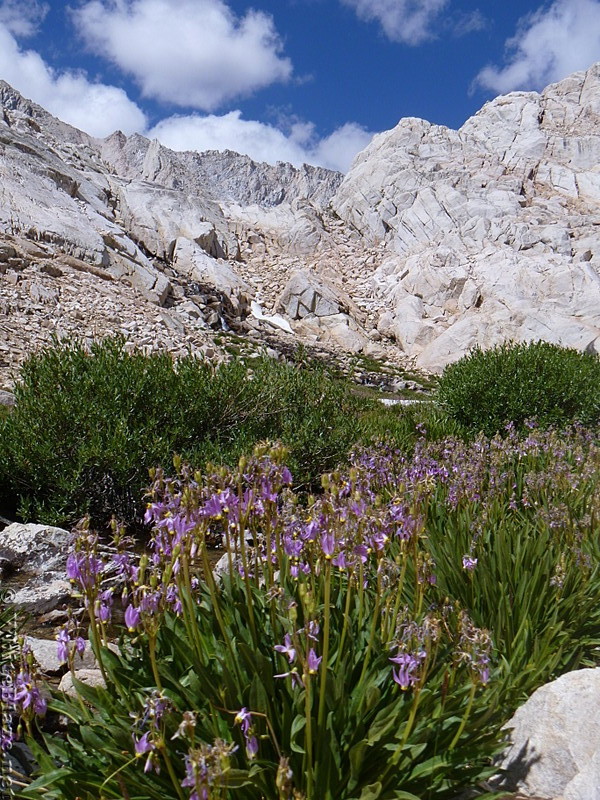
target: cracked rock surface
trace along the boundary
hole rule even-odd
[[[55,333],[90,338],[122,331],[130,345],[180,352],[221,352],[214,335],[228,330],[271,346],[275,334],[284,348],[303,344],[336,354],[354,353],[437,372],[476,345],[488,347],[507,339],[522,341],[543,339],[598,353],[600,347],[600,63],[537,92],[517,92],[491,100],[457,131],[410,117],[377,137],[356,158],[347,176],[317,167],[259,164],[232,152],[179,153],[137,135],[114,134],[100,141],[60,121],[0,81],[0,388],[9,390],[19,361]]]

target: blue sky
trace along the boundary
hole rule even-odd
[[[517,89],[536,90],[600,59],[600,0],[505,1],[463,0],[173,0],[0,0],[0,77],[64,120],[100,137],[117,129],[141,132],[177,149],[235,149],[259,160],[307,162],[344,170],[375,133],[393,127],[401,117],[416,116],[456,128],[493,96]]]

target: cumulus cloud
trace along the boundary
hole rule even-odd
[[[57,117],[95,136],[103,137],[118,129],[129,133],[146,128],[146,117],[139,107],[129,99],[122,89],[105,84],[91,82],[83,72],[75,71],[58,72],[50,68],[38,53],[32,50],[23,50],[6,25],[0,24],[0,76],[26,97],[38,103]]]
[[[291,125],[288,134],[274,126],[257,121],[243,119],[240,111],[236,110],[223,115],[199,115],[173,116],[160,122],[148,132],[149,136],[157,138],[166,146],[175,150],[231,150],[248,155],[254,160],[272,163],[286,161],[298,166],[304,163],[315,164],[346,172],[354,156],[368,144],[373,134],[355,123],[347,123],[325,138],[318,138],[313,123],[297,122]]]
[[[0,24],[11,33],[17,36],[29,36],[34,34],[37,30],[39,23],[44,19],[50,7],[45,3],[38,2],[38,0],[3,0],[0,3]]]
[[[588,68],[595,61],[600,60],[600,2],[596,0],[556,0],[549,7],[543,6],[533,13],[526,16],[519,21],[516,34],[506,42],[507,58],[504,66],[489,65],[480,71],[473,84],[500,93],[504,93],[518,89],[540,89],[548,84],[562,79],[572,72]]]
[[[286,81],[292,74],[292,62],[282,55],[282,44],[271,17],[263,12],[251,9],[242,17],[237,17],[223,0],[92,0],[73,11],[73,18],[80,34],[95,53],[108,59],[134,78],[145,97],[211,112],[231,99],[248,95],[275,82]]]
[[[354,8],[360,18],[369,21],[378,21],[387,37],[393,41],[413,45],[417,45],[435,36],[434,25],[438,20],[442,11],[448,6],[450,0],[341,0],[344,4]]]

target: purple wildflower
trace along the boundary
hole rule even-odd
[[[45,699],[41,694],[40,690],[34,685],[33,680],[30,674],[26,672],[19,672],[16,677],[15,681],[14,702],[24,710],[31,708],[36,715],[42,716],[46,713],[47,707],[47,703]]]
[[[234,722],[240,725],[241,729],[244,734],[247,734],[249,729],[251,725],[252,719],[251,714],[246,707],[242,707],[242,709],[236,714]]]
[[[472,557],[468,555],[464,555],[462,559],[462,563],[463,569],[469,571],[473,571],[478,563],[478,559]]]
[[[273,675],[274,678],[282,678],[291,677],[292,687],[297,687],[304,686],[302,679],[298,672],[297,668],[293,668],[293,669],[287,672]]]
[[[134,632],[140,622],[141,618],[141,614],[138,608],[135,607],[131,604],[129,604],[125,612],[124,619],[129,632]]]
[[[285,634],[284,641],[284,645],[277,645],[273,648],[278,652],[286,655],[288,659],[290,664],[294,663],[296,656],[296,651],[293,646],[291,638],[289,634]]]
[[[56,637],[58,643],[57,648],[57,657],[60,663],[64,663],[68,662],[69,650],[68,646],[70,641],[70,637],[66,625],[60,629],[60,630]]]
[[[149,738],[151,733],[148,731],[143,734],[140,738],[136,740],[134,736],[134,746],[136,755],[139,756],[143,755],[149,752],[153,749],[153,745]]]
[[[415,684],[418,680],[418,676],[417,672],[427,653],[421,651],[414,654],[403,652],[399,653],[396,657],[388,659],[399,667],[393,668],[392,673],[394,681],[404,690]]]
[[[85,591],[93,586],[96,581],[96,577],[102,570],[104,565],[102,561],[95,556],[86,554],[82,552],[73,552],[68,555],[66,566],[66,571],[68,576],[71,581],[79,583],[81,588]]]
[[[307,666],[309,674],[317,674],[320,664],[322,660],[322,656],[318,657],[313,647],[309,651],[307,659]]]
[[[324,555],[326,559],[331,559],[335,551],[335,535],[331,532],[326,532],[321,537],[321,547]]]
[[[258,752],[258,741],[254,733],[252,722],[252,715],[245,706],[235,716],[235,723],[240,725],[245,741],[247,758],[251,759],[255,758]]]

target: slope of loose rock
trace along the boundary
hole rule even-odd
[[[114,134],[101,141],[63,123],[0,81],[0,238],[10,248],[12,239],[38,243],[48,259],[72,258],[90,266],[85,282],[101,281],[116,308],[137,304],[145,339],[164,341],[153,327],[158,311],[195,320],[207,346],[213,331],[234,322],[238,333],[259,338],[271,326],[267,317],[282,313],[281,340],[390,359],[435,371],[476,345],[488,347],[506,339],[544,339],[592,351],[600,351],[600,64],[546,88],[542,93],[518,92],[494,99],[457,131],[416,119],[402,119],[395,129],[378,135],[356,159],[347,177],[318,167],[258,164],[234,152],[177,153],[139,135]],[[0,285],[5,307],[10,297],[11,308],[28,296],[27,316],[48,322],[55,301],[38,290],[40,257],[29,258],[32,277],[0,254]],[[172,347],[200,346],[200,333],[171,324],[168,335],[179,337]],[[304,306],[304,294],[338,298],[330,307],[310,301],[307,313],[296,319],[285,310]],[[89,327],[109,328],[86,295]],[[291,278],[301,272],[305,286],[298,294]],[[22,349],[29,347],[23,325],[18,326]],[[49,291],[63,292],[61,276]],[[0,322],[12,331],[15,317]],[[84,324],[71,329],[87,337]],[[251,303],[262,310],[254,318]]]

